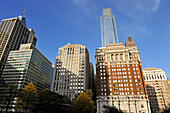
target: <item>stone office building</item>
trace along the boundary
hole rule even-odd
[[[57,58],[56,56],[56,61],[54,69],[53,81],[52,86],[52,91],[54,91],[62,95],[66,95],[68,97],[72,100],[76,98],[74,97],[79,94],[84,90],[89,88],[89,66],[90,68],[89,59],[89,53],[86,47],[80,44],[70,44],[70,43],[66,45],[60,48],[59,47]]]
[[[148,95],[149,101],[150,99],[150,104],[152,112],[155,113],[159,113],[165,109],[168,109],[169,108],[170,98],[168,82],[166,75],[166,74],[163,70],[155,68],[145,68],[143,71],[146,87]]]

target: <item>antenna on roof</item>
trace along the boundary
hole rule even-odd
[[[26,6],[24,11],[22,15],[23,17],[25,14],[25,12],[27,8],[27,6]]]

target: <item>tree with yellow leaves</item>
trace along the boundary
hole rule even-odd
[[[90,98],[88,94],[90,93],[86,94],[88,93],[85,93],[89,91],[87,91],[80,93],[80,94],[77,98],[75,102],[75,113],[94,113],[95,111],[95,110],[94,101],[93,103],[91,96]]]
[[[20,110],[23,110],[27,113],[29,111],[31,111],[36,103],[38,97],[37,93],[37,89],[36,88],[32,82],[29,83],[29,84],[22,89],[19,95],[18,99],[18,103]]]

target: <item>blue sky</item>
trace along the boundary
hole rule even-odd
[[[149,67],[154,67],[163,69],[166,73],[168,78],[170,78],[170,45],[169,47],[170,39],[170,6],[169,8],[170,2],[169,0],[49,0],[1,0],[0,5],[0,20],[12,17],[15,17],[21,15],[26,5],[27,7],[26,15],[25,13],[28,28],[33,28],[36,33],[36,36],[38,40],[36,47],[54,64],[55,62],[55,58],[57,54],[58,48],[69,43],[73,44],[76,42],[84,45],[88,48],[90,55],[90,60],[95,66],[95,50],[101,46],[100,18],[102,14],[102,8],[112,8],[112,13],[115,15],[117,27],[118,37],[119,42],[124,44],[127,36],[132,36],[139,50],[143,69],[144,68]]]

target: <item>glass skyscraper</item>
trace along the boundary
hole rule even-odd
[[[33,82],[36,87],[38,92],[39,92],[43,89],[48,88],[50,88],[52,76],[53,76],[53,72],[52,63],[40,52],[30,43],[31,44],[21,44],[20,49],[18,50],[10,51],[1,77],[4,79],[7,84],[17,84],[18,86],[18,88],[22,88],[28,84],[28,83]]]
[[[35,36],[35,32],[31,29],[28,29],[26,25],[26,20],[24,14],[25,14],[25,10],[24,13],[18,17],[11,18],[2,20],[0,24],[0,74],[1,74],[7,59],[8,55],[11,50],[18,50],[21,44],[30,43],[32,43],[35,47],[37,39]]]
[[[114,43],[118,43],[117,31],[116,27],[115,18],[113,14],[112,16],[111,8],[106,8],[108,9],[103,9],[103,14],[100,19],[102,20],[100,20],[101,22],[101,35],[102,43],[102,47],[106,47],[107,44]]]

